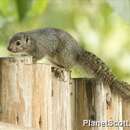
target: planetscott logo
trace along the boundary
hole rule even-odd
[[[87,120],[83,120],[83,126],[86,127],[84,126],[95,127],[130,127],[130,124],[128,120],[118,121],[106,120],[108,121],[97,121]]]

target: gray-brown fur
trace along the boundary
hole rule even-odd
[[[11,38],[9,43],[8,50],[16,53],[19,52],[25,52],[33,56],[37,61],[45,56],[48,56],[50,61],[51,61],[56,64],[65,68],[68,70],[69,69],[75,65],[80,65],[86,71],[90,71],[97,78],[105,83],[106,83],[112,87],[117,88],[123,93],[129,93],[126,95],[129,95],[130,87],[127,83],[120,81],[118,81],[114,75],[111,72],[107,66],[102,60],[92,53],[81,48],[75,39],[68,33],[62,30],[53,28],[44,28],[46,29],[41,29],[30,31],[17,33]],[[16,42],[20,42],[20,45]]]

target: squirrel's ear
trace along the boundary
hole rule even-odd
[[[27,35],[25,41],[26,39],[26,43],[28,43],[29,42],[31,38],[28,36]]]
[[[27,35],[26,40],[26,44],[29,40],[29,37]]]

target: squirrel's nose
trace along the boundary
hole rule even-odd
[[[12,49],[9,45],[7,48],[10,52]]]

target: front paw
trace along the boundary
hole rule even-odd
[[[66,81],[65,78],[66,80],[65,75],[65,71],[64,73],[65,70],[60,68],[54,67],[52,67],[52,72],[54,73],[55,77],[60,79],[62,81]]]

